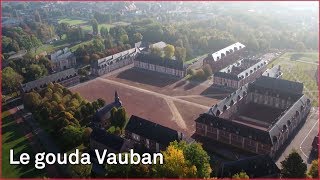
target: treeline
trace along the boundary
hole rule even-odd
[[[89,102],[84,99],[77,93],[73,93],[69,90],[58,83],[54,84],[50,83],[47,87],[39,92],[40,93],[34,91],[26,94],[23,97],[23,101],[26,109],[28,109],[32,113],[36,120],[40,122],[46,129],[50,129],[50,133],[56,138],[59,143],[60,147],[64,150],[68,150],[78,146],[84,143],[85,145],[89,143],[89,136],[92,130],[86,127],[93,117],[93,115],[99,108],[104,107],[105,101],[101,99],[96,100],[98,101]]]

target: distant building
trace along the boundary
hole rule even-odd
[[[182,133],[172,129],[150,121],[139,117],[137,116],[132,115],[125,129],[125,137],[134,141],[135,143],[143,145],[144,147],[153,152],[158,152],[161,150],[165,150],[169,144],[171,142],[175,141],[186,140],[190,142],[192,140],[187,140],[187,139]]]
[[[93,123],[95,126],[96,127],[102,128],[106,128],[110,123],[111,114],[110,113],[112,108],[114,107],[118,108],[122,107],[122,102],[121,102],[119,97],[117,91],[115,91],[115,95],[114,102],[110,103],[99,109],[98,109],[93,118]]]
[[[27,93],[32,91],[33,90],[38,91],[36,90],[40,90],[44,88],[50,83],[58,83],[66,87],[74,85],[79,83],[80,82],[79,77],[76,70],[72,68],[67,70],[66,70],[49,75],[33,81],[26,83],[21,85],[21,90],[23,93]]]
[[[8,59],[9,60],[22,59],[24,55],[28,54],[27,53],[27,50],[21,50],[16,53],[11,55]]]
[[[138,47],[137,47],[130,49],[104,58],[98,59],[100,60],[94,61],[91,65],[91,71],[93,75],[100,76],[104,74],[106,74],[115,70],[123,67],[133,63],[134,60],[136,56],[140,51]]]
[[[280,176],[280,170],[271,158],[267,155],[259,155],[251,157],[242,159],[235,161],[223,163],[221,167],[218,172],[218,178],[232,178],[232,176],[238,173],[242,172],[246,172],[246,173],[249,177],[250,178],[279,178]]]
[[[239,42],[233,44],[214,53],[210,54],[204,59],[203,63],[205,64],[209,64],[213,72],[214,73],[215,73],[226,67],[231,64],[236,62],[237,60],[241,59],[244,53],[245,45],[244,45]]]
[[[67,48],[62,49],[64,50],[60,50],[50,55],[49,58],[51,61],[53,65],[53,70],[55,71],[59,71],[74,67],[76,66],[76,58],[72,52]]]
[[[171,59],[163,58],[153,54],[149,53],[140,53],[136,58],[134,61],[134,67],[135,67],[151,71],[154,71],[171,75],[183,78],[186,74],[186,68],[183,63],[184,62]]]
[[[305,122],[306,118],[310,111],[311,107],[311,102],[309,98],[302,94],[303,88],[303,84],[301,83],[268,77],[262,76],[255,81],[243,86],[215,105],[206,113],[200,115],[196,122],[196,135],[203,136],[210,138],[214,141],[225,143],[245,150],[259,154],[267,154],[274,157],[280,148],[282,148],[291,135]]]

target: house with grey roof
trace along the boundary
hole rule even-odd
[[[44,88],[50,83],[58,83],[66,87],[74,85],[79,83],[80,81],[77,71],[75,69],[71,68],[66,70],[49,75],[38,79],[21,85],[21,89],[22,93],[26,93],[30,92],[34,90],[36,91],[40,90]]]

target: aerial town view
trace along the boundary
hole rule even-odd
[[[1,1],[1,98],[1,178],[219,178],[251,179],[256,178],[319,178],[318,168],[319,156],[319,83],[319,2],[212,2],[208,1],[190,2],[125,1],[121,2],[70,1]]]

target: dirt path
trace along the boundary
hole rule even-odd
[[[187,129],[187,126],[180,113],[173,101],[170,99],[166,99],[166,101],[170,109],[173,116],[172,119],[174,121],[178,124],[178,126],[182,128],[183,129]]]
[[[155,96],[160,97],[166,100],[168,100],[167,99],[176,101],[191,105],[207,110],[211,108],[210,106],[206,106],[192,102],[191,102],[174,97],[173,97],[166,95],[155,92],[140,88],[126,84],[122,83],[107,79],[104,79],[99,77],[98,79],[105,82],[109,82],[108,83],[120,86],[130,89],[145,93],[150,94]]]

